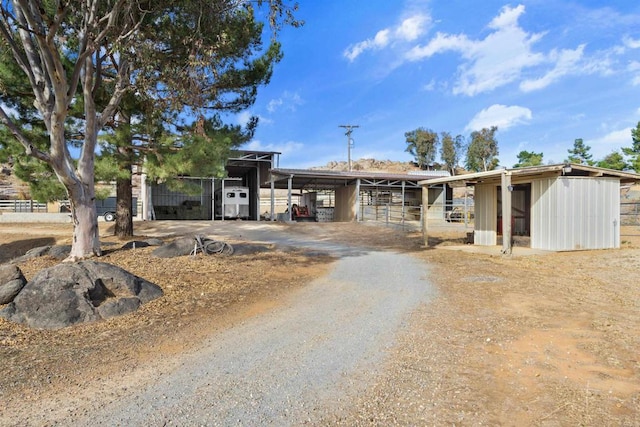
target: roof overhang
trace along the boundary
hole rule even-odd
[[[448,184],[453,187],[460,186],[466,186],[479,184],[500,183],[502,175],[506,174],[510,175],[513,183],[531,181],[535,179],[558,176],[581,177],[600,177],[617,178],[622,183],[640,182],[640,175],[634,173],[578,164],[556,164],[554,165],[534,166],[530,167],[507,169],[503,169],[438,178],[428,179],[420,181],[418,185],[427,186],[432,186],[440,184]]]
[[[298,189],[315,190],[331,190],[341,187],[355,185],[358,181],[361,187],[411,188],[420,189],[420,181],[424,180],[426,176],[421,174],[405,174],[378,172],[349,172],[322,170],[292,169],[272,169],[271,172],[275,188],[284,189],[288,188],[290,178],[292,182],[292,188]],[[441,176],[436,174],[433,177],[437,178]],[[264,185],[271,184],[265,181]]]

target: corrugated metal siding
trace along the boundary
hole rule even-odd
[[[497,245],[497,187],[493,185],[476,185],[474,197],[475,209],[475,221],[474,244],[479,245]]]
[[[620,246],[619,229],[620,201],[619,190],[619,180],[610,178],[578,177],[560,177],[532,181],[531,248],[550,250],[571,250],[616,248]]]

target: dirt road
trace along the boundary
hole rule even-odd
[[[286,298],[282,305],[266,311],[207,339],[202,348],[184,357],[175,366],[148,373],[149,377],[141,379],[145,386],[117,396],[113,402],[95,401],[92,408],[76,409],[76,413],[86,413],[86,417],[64,420],[66,425],[232,425],[299,425],[309,422],[314,423],[345,410],[343,404],[371,385],[369,372],[375,372],[385,358],[403,321],[416,306],[429,300],[433,291],[427,280],[425,267],[406,255],[374,252],[341,258],[327,276],[318,279]],[[105,395],[111,395],[112,390],[104,390]]]

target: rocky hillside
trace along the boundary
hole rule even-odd
[[[391,172],[406,172],[420,170],[413,162],[403,162],[387,160],[362,159],[352,161],[352,170],[357,171]],[[324,166],[313,167],[310,169],[317,170],[346,171],[348,170],[348,163],[345,161],[333,161]]]
[[[11,167],[5,164],[0,164],[0,199],[29,199],[29,188],[27,184],[22,182],[13,175]]]

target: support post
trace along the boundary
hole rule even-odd
[[[429,201],[428,193],[429,191],[429,187],[423,184],[422,189],[422,229],[424,246],[429,248],[428,235],[428,213],[429,207],[428,205]]]
[[[256,170],[256,186],[257,184],[256,193],[257,196],[256,201],[256,216],[255,220],[260,222],[261,214],[261,203],[260,192],[261,184],[260,169],[257,165]]]
[[[211,208],[212,216],[211,220],[215,222],[215,178],[211,178]]]
[[[356,222],[360,222],[361,218],[360,211],[361,206],[360,205],[360,194],[361,182],[359,178],[356,181],[356,199],[355,204],[356,212],[356,216],[355,218]]]
[[[288,221],[292,221],[292,183],[293,175],[290,175],[288,179]]]
[[[221,221],[225,222],[224,221],[225,213],[225,187],[225,179],[222,179],[221,182]]]
[[[511,178],[511,174],[505,170],[501,175],[501,188],[502,222],[502,232],[503,236],[502,251],[503,254],[511,254],[512,250],[512,229],[511,225],[512,221],[512,201],[511,197],[512,193]]]
[[[404,225],[405,221],[405,213],[406,215],[405,208],[405,182],[404,180],[402,181],[401,190],[402,195],[401,198],[402,202],[401,211],[401,224]]]
[[[275,221],[275,180],[273,175],[272,173],[270,178],[271,188],[271,192],[270,197],[271,195],[270,206],[270,217],[271,221]]]

